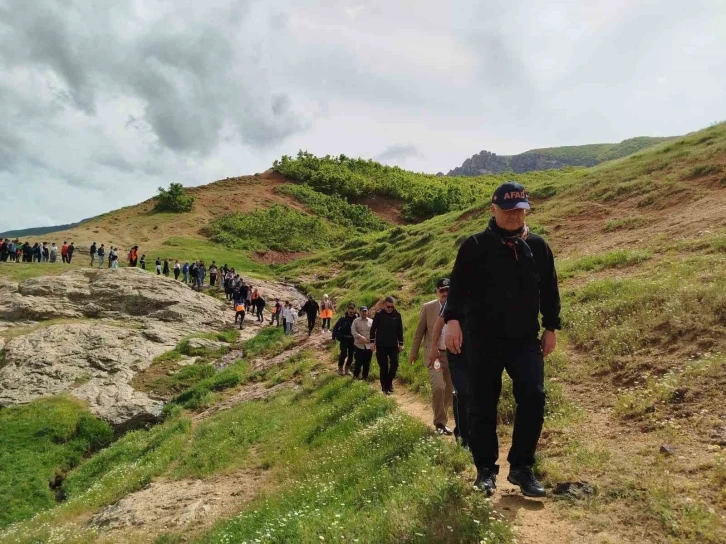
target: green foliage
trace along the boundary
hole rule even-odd
[[[246,214],[234,214],[223,216],[210,222],[205,228],[205,232],[213,241],[227,246],[251,250],[306,251],[318,248],[330,247],[334,242],[340,241],[347,235],[343,228],[334,226],[319,218],[293,209],[276,205],[266,209],[259,209]]]
[[[263,329],[252,338],[246,341],[244,345],[244,349],[245,357],[249,359],[260,357],[270,357],[282,352],[296,342],[293,337],[285,334],[281,327],[268,327]]]
[[[290,195],[305,205],[310,212],[318,216],[323,217],[337,224],[347,228],[353,228],[361,232],[381,230],[388,226],[376,217],[368,206],[350,204],[344,198],[335,194],[331,196],[321,193],[305,185],[285,184],[275,189],[279,192]]]
[[[198,542],[253,541],[261,535],[269,534],[269,542],[328,542],[337,540],[387,543],[417,541],[441,541],[441,535],[448,542],[510,542],[511,535],[503,522],[495,521],[485,500],[461,479],[451,476],[462,472],[469,462],[464,452],[452,444],[437,439],[421,424],[394,411],[394,403],[373,391],[364,384],[330,378],[323,387],[292,397],[288,394],[274,399],[265,405],[265,426],[255,425],[256,402],[236,407],[227,414],[228,426],[220,425],[219,440],[224,440],[224,431],[235,423],[235,435],[228,441],[246,452],[250,440],[260,441],[257,447],[265,465],[278,470],[282,486],[246,506],[241,513],[198,538]],[[208,452],[201,452],[201,471],[207,470],[208,462],[217,463]],[[238,462],[224,461],[230,467]],[[223,452],[214,457],[225,459]]]
[[[0,435],[3,444],[0,450],[0,527],[32,516],[37,512],[55,505],[55,496],[49,485],[56,475],[61,475],[80,463],[84,455],[107,445],[113,439],[113,432],[108,424],[93,417],[79,401],[64,397],[54,397],[34,401],[26,405],[7,408],[0,411]]]
[[[280,161],[275,161],[273,168],[279,173],[309,186],[316,191],[349,199],[375,194],[401,199],[406,201],[402,209],[405,217],[410,220],[423,219],[455,209],[462,209],[475,203],[481,195],[481,189],[488,184],[466,178],[449,178],[404,171],[397,167],[385,166],[371,160],[351,159],[345,156],[319,158],[309,153],[300,151],[295,159],[284,155]]]
[[[603,229],[604,232],[613,232],[621,230],[631,230],[641,228],[647,226],[651,222],[647,218],[640,216],[631,216],[627,217],[609,220],[605,225]]]
[[[645,262],[653,257],[649,252],[641,250],[617,250],[609,253],[592,255],[573,260],[563,260],[558,262],[558,275],[563,279],[571,277],[583,272],[596,272],[607,269],[614,268],[622,268],[636,265]]]
[[[161,212],[182,213],[191,211],[196,197],[186,195],[183,185],[179,183],[171,183],[168,190],[161,187],[158,188],[159,195],[157,197],[157,202],[154,211]]]
[[[214,392],[217,392],[234,387],[247,381],[249,377],[249,370],[246,361],[240,360],[218,373],[213,374],[195,383],[190,387],[175,397],[171,402],[192,410],[206,407],[214,400]]]

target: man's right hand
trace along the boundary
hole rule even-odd
[[[371,346],[371,350],[374,354],[376,351],[376,345],[374,342]]]
[[[409,363],[412,365],[414,365],[417,357],[412,354],[409,357]]]
[[[451,352],[455,354],[461,353],[461,348],[463,341],[463,334],[458,320],[451,320],[447,322],[446,338],[445,341],[447,349]]]

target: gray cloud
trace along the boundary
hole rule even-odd
[[[302,148],[321,154],[360,155],[422,171],[447,171],[481,148],[507,155],[538,147],[620,140],[637,135],[667,135],[687,132],[726,117],[722,91],[726,84],[726,38],[722,31],[726,18],[719,0],[666,1],[655,4],[622,1],[546,4],[529,0],[462,1],[456,4],[427,0],[415,3],[385,0],[345,3],[336,1],[188,0],[122,0],[102,5],[90,0],[48,0],[41,2],[0,1],[0,194],[3,201],[0,230],[69,222],[146,199],[172,180],[192,185],[266,169],[274,159]]]
[[[387,147],[374,158],[380,162],[399,161],[404,161],[409,158],[422,156],[420,152],[416,146],[412,144],[395,144]]]

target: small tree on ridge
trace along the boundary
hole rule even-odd
[[[155,211],[163,212],[182,213],[191,211],[196,197],[186,195],[184,187],[179,183],[171,183],[167,191],[162,187],[158,188],[159,194],[157,197],[157,203],[155,207]]]

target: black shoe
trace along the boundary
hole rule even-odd
[[[491,496],[494,492],[496,488],[496,474],[492,471],[478,471],[477,478],[473,485],[488,496]]]
[[[536,478],[530,468],[524,468],[520,469],[511,469],[508,476],[507,480],[511,483],[520,487],[522,494],[527,497],[542,497],[546,496],[546,492],[541,483]]]
[[[388,390],[384,389],[382,391],[384,395],[388,396],[391,395],[392,392]]]
[[[441,424],[438,424],[434,427],[436,428],[436,432],[441,435],[451,436],[454,432],[445,425]]]

